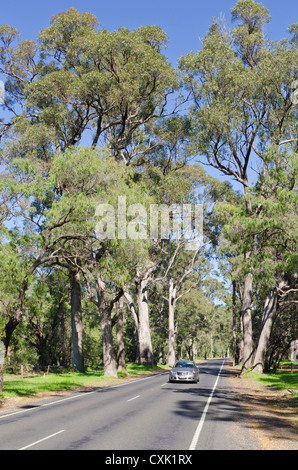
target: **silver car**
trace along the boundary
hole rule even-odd
[[[194,361],[184,361],[180,360],[182,361],[177,361],[174,365],[169,374],[169,382],[185,381],[189,381],[197,383],[199,380],[199,369],[196,365]]]

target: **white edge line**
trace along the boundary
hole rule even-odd
[[[222,369],[224,365],[224,362],[223,362],[214,385],[211,393],[206,404],[202,415],[199,423],[196,430],[189,448],[189,450],[195,450],[196,446],[198,442],[199,438],[205,419],[210,404],[220,376]]]
[[[0,415],[0,419],[1,419],[19,414],[28,412],[40,409],[40,408],[49,406],[69,400],[76,398],[82,397],[83,396],[87,396],[84,394],[80,394],[76,395],[73,395],[70,397],[65,398],[51,402],[43,404],[40,405],[33,408],[29,408],[20,410],[18,411],[3,415]],[[89,394],[96,393],[93,391],[89,392],[87,393]]]
[[[59,431],[46,437],[32,443],[24,447],[19,449],[20,450],[24,450],[29,448],[37,444],[53,437],[63,432],[65,432],[65,430],[60,430],[62,431]]]
[[[85,396],[85,397],[97,392],[101,390],[95,390],[93,391],[89,391],[86,393],[82,393],[78,394],[51,402],[39,405],[38,407],[24,409],[7,414],[3,415],[0,415],[0,420],[4,418],[5,418],[19,414],[28,412],[40,409],[41,407],[45,407],[61,403],[62,402]],[[125,382],[125,383],[113,385],[106,387],[103,388],[104,390],[122,387],[128,385],[138,382],[150,379],[159,375],[164,375],[168,373],[169,372],[162,372],[162,373],[139,379],[129,382]]]

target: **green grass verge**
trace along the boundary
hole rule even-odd
[[[49,392],[74,389],[78,387],[96,385],[105,385],[112,384],[124,378],[128,378],[129,376],[150,371],[160,371],[167,366],[154,366],[140,365],[133,363],[127,363],[127,370],[118,373],[118,379],[104,376],[102,370],[98,371],[88,370],[84,373],[69,371],[37,375],[26,376],[22,379],[16,375],[5,375],[4,379],[3,390],[0,394],[0,399],[15,397],[30,397],[42,392]]]
[[[298,394],[298,373],[284,372],[282,371],[274,373],[269,373],[259,374],[255,372],[250,371],[245,374],[245,378],[250,378],[259,382],[271,388],[282,391],[285,390],[295,390],[296,388]]]

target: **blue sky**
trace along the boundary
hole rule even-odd
[[[213,17],[218,16],[222,13],[229,22],[231,8],[235,5],[236,0],[179,0],[151,0],[147,2],[136,0],[52,0],[48,1],[40,0],[11,0],[2,2],[1,11],[0,25],[8,24],[17,28],[20,32],[23,39],[36,39],[40,30],[49,26],[51,17],[58,13],[66,11],[71,7],[77,8],[80,12],[89,11],[95,15],[103,28],[113,31],[122,26],[132,29],[145,25],[158,25],[167,33],[169,40],[168,48],[166,54],[172,65],[176,65],[178,58],[192,50],[197,50],[200,46],[199,38],[203,37],[209,28]],[[285,37],[287,28],[290,24],[298,21],[298,11],[297,0],[263,0],[263,5],[270,10],[272,20],[267,28],[268,38],[277,40]]]

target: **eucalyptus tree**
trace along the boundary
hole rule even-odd
[[[253,252],[250,260],[257,286],[255,290],[259,298],[257,304],[262,298],[263,304],[262,313],[259,331],[256,335],[255,350],[252,363],[252,367],[259,372],[262,372],[265,362],[271,332],[280,302],[287,300],[287,296],[297,289],[297,241],[298,237],[297,216],[297,157],[286,151],[276,153],[266,174],[259,179],[256,185],[246,196],[254,212],[258,214],[256,218],[249,217],[243,207],[233,208],[229,213],[229,220],[226,225],[226,232],[240,252],[249,249]],[[293,303],[293,316],[295,313],[295,307]]]
[[[123,28],[113,32],[99,29],[98,20],[90,13],[81,14],[72,7],[68,12],[59,14],[52,18],[51,25],[40,32],[38,44],[31,41],[22,41],[15,44],[19,37],[17,30],[7,25],[0,28],[1,49],[1,63],[0,70],[7,78],[4,106],[12,113],[12,119],[1,127],[3,132],[19,122],[21,118],[28,124],[35,125],[34,129],[46,148],[46,141],[51,142],[60,151],[81,141],[85,129],[95,130],[91,143],[93,147],[100,143],[100,138],[109,138],[111,153],[127,162],[132,158],[126,155],[133,133],[151,120],[164,116],[167,111],[168,96],[180,85],[175,72],[160,51],[167,41],[166,35],[160,28],[152,26],[141,27],[133,31]],[[32,134],[27,124],[23,142]]]
[[[61,248],[60,242],[62,241],[60,230],[77,216],[75,206],[69,204],[65,211],[58,212],[52,211],[50,216],[45,220],[46,212],[55,207],[55,203],[59,203],[59,197],[53,188],[44,163],[40,160],[19,158],[13,160],[5,172],[4,187],[10,194],[10,198],[13,203],[10,209],[10,217],[16,221],[19,226],[15,229],[7,230],[1,246],[2,253],[6,253],[11,245],[10,254],[15,257],[14,269],[19,271],[19,282],[15,282],[15,303],[14,307],[8,316],[4,331],[4,342],[7,350],[12,334],[22,319],[26,294],[33,279],[33,275],[39,267],[55,259],[58,255]],[[13,277],[8,271],[4,270],[5,256],[2,268],[8,279]]]
[[[108,142],[111,154],[128,164],[132,157],[128,154],[132,139],[136,131],[152,120],[163,116],[167,112],[166,107],[168,97],[179,84],[175,72],[160,51],[166,42],[166,35],[160,28],[147,26],[131,31],[125,28],[112,32],[99,28],[96,18],[87,13],[81,15],[76,9],[72,9],[53,18],[51,26],[40,32],[40,45],[41,57],[39,78],[27,87],[28,106],[37,113],[39,121],[47,127],[55,130],[57,148],[62,150],[77,143],[81,140],[84,130],[89,129],[92,133],[91,146],[102,145],[103,139]]]
[[[1,135],[3,146],[2,163],[8,165],[17,158],[24,160],[24,165],[43,167],[44,189],[48,188],[48,197],[41,202],[41,195],[26,193],[39,207],[40,221],[45,217],[41,210],[54,209],[53,202],[60,201],[63,208],[69,199],[62,198],[71,188],[70,184],[58,180],[56,185],[48,187],[47,175],[54,172],[57,164],[56,154],[63,153],[82,142],[93,148],[106,144],[109,150],[109,156],[127,165],[151,148],[150,139],[145,135],[150,122],[173,112],[175,108],[169,111],[168,98],[179,85],[176,74],[160,51],[167,41],[165,33],[158,27],[141,27],[131,32],[124,27],[114,32],[99,29],[97,19],[90,13],[80,13],[72,8],[67,12],[54,16],[49,27],[41,31],[38,42],[20,41],[17,30],[7,25],[0,28],[0,70],[6,78],[6,85],[4,105],[8,118],[1,125]],[[38,257],[38,265],[51,256],[57,260],[57,251],[46,257],[45,253],[55,245],[48,243],[43,245],[43,256]],[[40,236],[45,233],[45,226],[31,220]],[[59,255],[63,255],[66,245],[65,233],[59,249]],[[67,214],[60,215],[66,223],[70,222]],[[25,198],[19,192],[17,198]],[[26,292],[27,284],[21,292]],[[79,299],[79,289],[75,298]]]
[[[73,329],[74,339],[73,344],[77,352],[76,365],[83,369],[83,329],[81,295],[81,283],[85,281],[90,298],[98,308],[102,332],[105,375],[117,375],[115,363],[111,313],[113,305],[118,299],[121,288],[121,271],[125,263],[121,248],[115,238],[116,218],[109,218],[113,221],[114,237],[110,231],[106,235],[100,228],[100,217],[107,211],[116,211],[116,203],[119,192],[124,191],[127,186],[124,176],[127,170],[114,159],[110,159],[107,152],[81,147],[75,147],[57,155],[51,175],[53,186],[63,188],[59,203],[54,210],[60,213],[66,211],[69,205],[75,204],[77,208],[77,216],[61,234],[62,245],[59,255],[53,264],[64,266],[72,273],[72,300],[73,320],[76,324]],[[117,259],[121,252],[121,269]],[[107,224],[102,223],[102,228]]]
[[[192,95],[192,104],[190,111],[193,128],[193,152],[205,157],[205,162],[241,185],[245,195],[254,187],[253,176],[266,175],[272,164],[272,155],[278,163],[278,154],[286,145],[292,155],[297,149],[297,107],[293,98],[293,84],[297,78],[297,24],[289,27],[290,38],[275,42],[266,40],[264,29],[270,18],[269,12],[263,5],[252,0],[239,0],[233,8],[231,18],[237,26],[230,31],[215,20],[203,41],[201,50],[184,56],[180,61],[180,68],[186,88]],[[246,367],[252,366],[253,350],[253,333],[251,312],[253,300],[253,270],[251,264],[251,258],[254,248],[253,244],[242,252],[244,281],[241,310],[244,339],[244,363]],[[247,216],[254,220],[259,216],[248,197],[243,199]]]
[[[152,264],[149,254],[151,247],[151,241],[147,236],[146,221],[150,203],[154,201],[149,192],[145,181],[136,179],[134,170],[109,157],[108,152],[104,153],[97,150],[78,147],[57,155],[51,174],[53,187],[63,187],[63,193],[57,205],[52,211],[63,214],[74,200],[77,208],[77,219],[68,224],[67,230],[62,230],[61,237],[63,241],[59,255],[53,262],[59,265],[65,263],[75,272],[83,277],[91,301],[97,306],[100,315],[102,332],[105,375],[117,375],[112,331],[113,323],[112,310],[125,292],[133,292],[135,286],[138,306],[137,324],[140,352],[144,351],[140,358],[140,362],[152,362],[153,358],[150,335],[148,306],[145,300],[145,288],[143,272],[148,263]],[[140,275],[140,282],[136,279]]]

